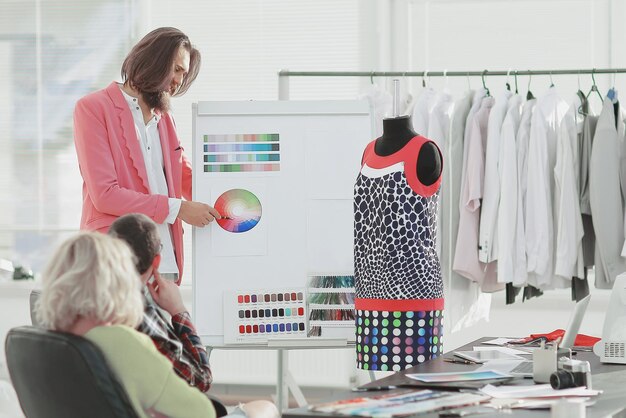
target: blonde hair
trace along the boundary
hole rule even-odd
[[[118,239],[97,232],[83,232],[65,241],[55,252],[43,273],[43,284],[42,293],[37,306],[37,316],[44,326],[51,330],[68,331],[79,317],[91,318],[97,321],[128,325],[134,327],[138,325],[143,315],[143,305],[140,289],[141,283],[135,266],[134,255],[126,243]]]

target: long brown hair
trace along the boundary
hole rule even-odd
[[[200,52],[192,45],[188,37],[181,30],[171,27],[163,27],[151,31],[138,42],[129,53],[122,64],[121,75],[125,84],[129,84],[141,92],[152,93],[159,93],[163,88],[164,82],[171,73],[173,64],[180,47],[184,47],[190,55],[189,71],[174,96],[180,96],[186,92],[197,76],[200,68],[201,60]]]

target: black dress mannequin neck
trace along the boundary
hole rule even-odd
[[[376,140],[375,149],[376,155],[385,156],[391,155],[397,152],[413,138],[418,135],[413,130],[411,126],[411,121],[409,116],[401,116],[394,118],[388,118],[383,120],[383,135]]]
[[[411,120],[409,116],[401,116],[394,118],[388,118],[383,120],[383,135],[376,140],[374,150],[377,155],[382,156],[388,156],[397,152],[401,149],[412,139],[419,134],[414,132],[411,126]],[[441,175],[442,167],[442,158],[439,150],[433,142],[429,141],[422,146],[419,153],[417,163],[417,174],[418,178],[422,184],[427,185],[434,184]]]

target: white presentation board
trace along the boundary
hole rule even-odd
[[[220,223],[214,222],[204,228],[193,228],[193,318],[199,334],[205,344],[215,346],[224,345],[223,292],[250,289],[306,288],[307,276],[318,274],[353,274],[353,186],[358,173],[363,150],[372,137],[369,102],[363,101],[274,101],[200,102],[193,105],[193,197],[195,201],[205,202],[230,215]]]

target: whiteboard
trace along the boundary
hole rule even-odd
[[[193,317],[198,332],[206,345],[217,346],[224,344],[223,292],[235,290],[306,287],[308,276],[315,274],[353,274],[353,222],[352,207],[354,182],[358,174],[363,150],[372,137],[370,106],[366,100],[353,101],[275,101],[199,102],[193,104],[193,199],[227,210],[238,210],[234,205],[238,198],[250,203],[243,210],[258,212],[251,224],[238,222],[236,216],[220,225],[215,222],[204,228],[193,228]]]

